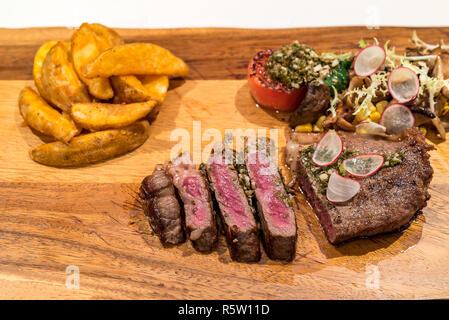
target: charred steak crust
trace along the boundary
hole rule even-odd
[[[189,155],[188,163],[181,161],[177,163],[170,163],[165,166],[168,173],[172,178],[173,182],[184,205],[185,223],[186,232],[193,246],[197,251],[204,252],[210,252],[216,247],[218,240],[217,224],[210,193],[206,180],[198,169],[192,163]]]
[[[225,233],[227,243],[232,260],[243,262],[255,262],[259,261],[261,256],[257,225],[244,191],[238,180],[238,174],[233,164],[225,164],[225,156],[212,156],[205,165],[205,170],[218,206]]]
[[[241,231],[238,227],[226,225],[225,232],[226,239],[230,254],[232,260],[240,262],[258,262],[261,257],[259,235],[257,227],[246,231]]]
[[[296,252],[297,232],[296,218],[292,208],[291,199],[284,186],[282,178],[277,168],[262,151],[245,155],[245,162],[251,181],[255,186],[254,190],[261,227],[263,235],[263,242],[266,253],[270,259],[276,260],[293,261]],[[259,154],[265,159],[262,163],[257,159],[261,159],[255,154]]]
[[[185,234],[183,228],[183,216],[182,209],[177,199],[171,178],[165,171],[161,165],[157,165],[153,173],[142,180],[139,194],[143,204],[144,213],[147,217],[152,228],[162,243],[177,244],[181,243],[185,241]]]
[[[214,223],[202,230],[201,235],[196,240],[192,239],[192,232],[198,230],[191,227],[186,227],[186,230],[190,238],[192,245],[197,251],[206,253],[212,251],[216,247],[218,239],[217,234],[217,228],[214,220]]]
[[[292,113],[289,119],[289,123],[291,127],[295,127],[298,125],[316,121],[323,113],[329,104],[330,98],[330,89],[328,85],[324,83],[313,82],[309,84],[304,98],[297,109]]]
[[[269,229],[269,225],[266,218],[264,214],[259,214],[261,225],[264,248],[266,252],[268,257],[273,260],[293,261],[295,257],[296,249],[297,235],[296,231],[294,235],[286,236],[272,234]],[[258,212],[263,212],[263,207],[261,206],[259,201],[257,201],[257,206]],[[295,219],[295,225],[296,223],[296,217]]]
[[[354,198],[343,204],[333,204],[328,201],[325,195],[318,192],[314,186],[312,174],[299,160],[299,153],[293,161],[297,163],[297,181],[317,215],[330,242],[336,244],[354,238],[396,231],[409,222],[417,212],[423,208],[430,197],[428,187],[433,175],[433,170],[430,164],[428,151],[434,149],[432,145],[427,144],[423,135],[414,127],[406,131],[400,141],[388,141],[384,139],[369,138],[351,133],[340,133],[346,149],[356,150],[360,153],[379,153],[377,154],[400,152],[404,155],[402,162],[394,167],[386,167],[369,177],[358,179],[361,184],[361,190]],[[299,135],[293,134],[290,139],[294,139]]]

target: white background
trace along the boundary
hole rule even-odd
[[[273,28],[352,25],[373,26],[383,25],[398,26],[449,26],[449,0],[410,0],[406,1],[384,0],[310,0],[306,1],[268,0],[249,1],[239,0],[184,0],[146,0],[71,0],[0,0],[0,27],[10,27],[14,28],[38,26],[77,26],[84,22],[99,22],[112,27],[145,28],[204,27],[228,27]]]

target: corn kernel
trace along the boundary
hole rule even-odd
[[[326,117],[327,116],[323,115],[321,116],[320,116],[316,122],[316,126],[318,126],[318,128],[323,128],[323,123],[326,118]]]
[[[388,104],[388,101],[386,100],[381,100],[383,101],[379,101],[376,105],[377,113],[378,111],[381,115],[383,111]]]
[[[374,112],[378,111],[377,110],[376,106],[374,106],[374,105],[371,101],[368,105],[368,107],[371,113]]]
[[[447,103],[446,106],[445,104],[441,110],[440,114],[443,116],[445,116],[449,115],[449,106]]]
[[[419,129],[424,135],[425,137],[427,133],[427,128],[423,126],[420,126]]]
[[[316,124],[314,124],[312,130],[313,132],[317,133],[322,132],[324,131],[323,127],[320,127]]]
[[[310,123],[305,123],[307,124],[298,125],[295,129],[296,132],[312,132],[312,124]]]
[[[369,116],[364,114],[364,112],[362,111],[358,113],[357,113],[354,119],[353,124],[357,124],[368,119]]]
[[[369,119],[373,122],[377,122],[375,123],[379,122],[381,115],[379,112],[375,111],[376,112],[372,112],[369,117]]]

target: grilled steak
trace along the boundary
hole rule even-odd
[[[298,108],[291,115],[289,119],[289,123],[291,127],[295,127],[298,125],[316,121],[323,113],[329,104],[330,100],[330,87],[326,84],[321,84],[317,82],[313,82],[309,84],[304,98],[301,102]]]
[[[265,151],[258,151],[250,152],[245,155],[245,162],[250,179],[255,185],[255,195],[257,202],[258,214],[261,222],[261,226],[263,233],[265,251],[270,259],[283,260],[290,261],[294,259],[296,250],[297,229],[295,215],[292,208],[291,199],[285,188],[280,174],[277,167],[271,162]]]
[[[162,165],[157,165],[152,175],[146,177],[142,182],[140,188],[140,197],[143,203],[144,213],[148,218],[153,231],[159,236],[161,243],[177,244],[185,241],[185,236],[183,226],[182,210],[176,196],[172,181],[165,171]]]
[[[346,203],[336,204],[329,202],[326,197],[318,169],[309,160],[311,144],[320,138],[321,134],[308,134],[292,133],[289,139],[287,150],[287,160],[297,177],[298,183],[314,210],[320,221],[329,241],[334,244],[353,238],[395,231],[407,224],[417,211],[426,206],[426,202],[430,197],[427,190],[433,174],[430,164],[428,151],[434,147],[426,143],[423,135],[417,129],[413,128],[405,131],[400,139],[392,141],[344,132],[339,133],[344,143],[345,152],[353,152],[360,154],[376,153],[383,155],[386,160],[383,168],[373,175],[363,178],[357,179],[361,185],[360,192]]]
[[[216,222],[213,210],[210,193],[204,178],[192,162],[189,154],[185,154],[167,165],[167,172],[173,178],[173,183],[177,189],[184,205],[186,230],[194,248],[201,252],[206,252],[210,251],[216,246],[217,240],[217,231]]]
[[[218,203],[225,231],[227,243],[232,260],[243,262],[256,262],[260,260],[260,246],[257,225],[251,208],[242,186],[239,183],[238,174],[233,164],[227,164],[224,155],[216,154],[209,159],[206,165],[206,171],[215,194],[215,198]]]

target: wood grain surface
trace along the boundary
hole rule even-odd
[[[383,27],[379,29],[367,29],[363,27],[331,27],[327,28],[279,29],[270,30],[238,29],[168,29],[164,30],[116,29],[126,42],[151,42],[166,47],[186,61],[192,69],[190,79],[242,79],[246,77],[246,70],[249,60],[256,52],[268,48],[277,48],[296,39],[313,47],[318,51],[333,51],[337,52],[357,49],[358,41],[362,38],[369,38],[376,37],[382,42],[390,39],[392,45],[397,47],[400,52],[408,45],[408,39],[415,28]],[[74,30],[70,28],[0,29],[0,80],[15,80],[32,79],[32,68],[34,53],[43,42],[51,40],[69,40]],[[438,42],[440,38],[449,39],[449,27],[444,28],[418,28],[418,35],[429,42]]]
[[[288,30],[185,29],[179,30],[118,30],[128,41],[152,41],[165,46],[187,60],[193,71],[191,78],[170,90],[151,128],[149,139],[142,147],[131,153],[106,162],[83,168],[59,169],[39,165],[30,160],[28,150],[42,143],[42,139],[24,125],[17,106],[18,93],[26,85],[31,85],[31,65],[35,49],[43,42],[50,39],[68,39],[72,31],[67,28],[50,29],[0,30],[0,154],[0,298],[63,299],[121,298],[128,299],[322,299],[449,298],[449,182],[449,143],[438,143],[431,159],[435,174],[430,187],[431,201],[405,232],[352,241],[340,246],[329,245],[316,218],[302,196],[298,194],[300,209],[296,214],[299,233],[296,259],[289,264],[272,261],[264,255],[257,265],[231,262],[223,237],[217,250],[210,254],[198,254],[189,243],[172,247],[163,247],[151,231],[135,200],[135,193],[142,178],[151,172],[155,164],[169,159],[171,148],[180,141],[169,139],[175,129],[184,129],[192,135],[194,121],[201,121],[201,133],[217,128],[223,135],[225,129],[278,129],[281,149],[285,142],[286,125],[280,116],[255,107],[244,78],[248,58],[259,49],[279,46],[296,38],[320,49],[354,49],[360,37],[372,34],[404,47],[411,30],[403,28],[383,28],[379,30],[367,30],[363,28],[335,28]],[[67,266],[78,266],[80,273],[80,289],[66,288]],[[420,34],[430,41],[448,37],[449,28],[422,29]],[[201,142],[203,147],[210,142],[205,139]]]

